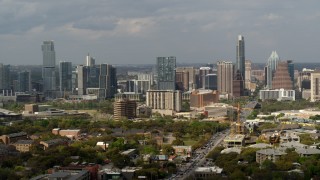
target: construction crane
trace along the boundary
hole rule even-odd
[[[231,134],[242,134],[246,133],[244,131],[244,127],[242,122],[241,121],[241,117],[240,119],[241,114],[241,110],[244,109],[252,109],[250,108],[242,108],[240,107],[240,103],[238,103],[237,108],[237,118],[236,122],[232,123],[231,124]]]

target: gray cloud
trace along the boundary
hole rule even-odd
[[[314,0],[306,1],[246,0],[241,1],[233,0],[219,0],[215,1],[209,0],[142,0],[57,0],[53,1],[31,0],[1,0],[0,5],[0,61],[6,63],[21,64],[42,64],[40,46],[43,40],[51,39],[55,40],[58,60],[69,60],[75,63],[83,63],[87,51],[96,56],[98,62],[118,63],[122,64],[129,63],[155,63],[155,56],[165,56],[176,55],[179,62],[214,62],[219,59],[228,59],[234,61],[235,57],[235,47],[237,34],[245,35],[247,58],[257,62],[265,62],[272,50],[277,50],[281,57],[301,61],[317,61],[319,42],[318,36],[320,16],[318,9],[320,2]]]

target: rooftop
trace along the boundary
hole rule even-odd
[[[267,155],[272,155],[279,156],[287,154],[286,153],[277,149],[263,149],[258,151],[257,152],[257,153]]]
[[[223,169],[216,166],[211,166],[213,167],[198,167],[195,169],[195,173],[211,173],[209,172],[214,173],[220,174],[221,173]]]

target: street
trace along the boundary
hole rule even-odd
[[[199,167],[203,166],[206,161],[206,157],[209,152],[219,145],[220,145],[224,138],[229,134],[230,130],[229,129],[215,134],[214,134],[208,142],[202,147],[198,149],[197,149],[193,152],[193,156],[191,157],[189,162],[185,165],[179,168],[179,169],[176,175],[174,175],[167,179],[173,180],[174,179],[185,179],[190,176],[191,176],[194,171],[197,167]]]

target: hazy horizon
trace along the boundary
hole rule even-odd
[[[5,64],[19,65],[23,64],[42,65],[41,43],[46,40],[54,40],[56,53],[56,64],[60,61],[70,61],[76,64],[83,64],[88,53],[95,57],[97,63],[124,64],[154,64],[157,56],[176,56],[179,63],[211,63],[221,59],[235,62],[237,35],[242,34],[245,40],[246,58],[256,63],[265,63],[273,50],[277,51],[281,59],[285,60],[289,59],[295,62],[317,62],[320,56],[319,47],[320,14],[318,10],[320,2],[315,0],[306,1],[246,0],[242,1],[230,0],[219,0],[215,1],[205,0],[194,1],[190,0],[141,0],[133,1],[125,0],[87,1],[77,0],[37,1],[8,0],[0,2],[0,61]]]

